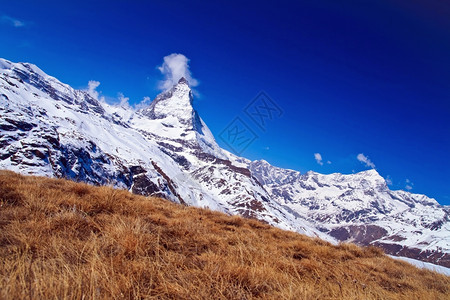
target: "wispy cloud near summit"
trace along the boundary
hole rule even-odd
[[[362,153],[361,153],[357,155],[357,159],[367,167],[373,168],[374,169],[376,168],[374,163],[370,160],[368,156],[366,156]]]
[[[190,86],[194,87],[198,85],[198,81],[192,77],[191,72],[189,68],[189,59],[182,54],[174,53],[164,57],[164,61],[162,65],[158,68],[165,77],[165,79],[159,83],[159,88],[162,90],[167,90],[171,88],[175,84],[183,77],[188,81]]]
[[[101,100],[99,98],[100,93],[97,91],[97,87],[101,84],[100,83],[99,81],[91,80],[88,82],[88,86],[87,90],[90,96],[97,100]]]

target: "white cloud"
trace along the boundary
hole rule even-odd
[[[134,109],[137,110],[139,110],[147,107],[151,102],[151,98],[147,96],[143,98],[142,101],[137,104],[134,105]]]
[[[87,90],[89,95],[94,98],[94,99],[99,100],[99,92],[96,90],[100,83],[99,81],[92,80],[88,82],[88,88]]]
[[[408,179],[406,179],[405,182],[405,188],[407,191],[411,191],[413,189],[414,183],[412,182]]]
[[[370,158],[366,156],[362,153],[361,153],[357,155],[357,159],[362,163],[364,163],[366,167],[370,167],[374,169],[376,168],[374,163],[369,159]]]
[[[129,97],[125,97],[124,94],[119,92],[118,94],[119,106],[123,107],[124,108],[130,108],[129,101]]]
[[[132,107],[129,103],[129,97],[124,96],[124,94],[120,92],[117,95],[117,97],[109,97],[101,96],[101,91],[96,90],[100,85],[99,81],[92,80],[88,82],[88,86],[85,90],[91,97],[97,100],[114,106],[118,106],[126,109],[137,110],[147,107],[151,103],[150,97],[144,97],[140,103],[136,104]]]
[[[322,158],[321,154],[319,153],[314,153],[314,157],[316,161],[319,165],[323,165]]]
[[[167,90],[169,89],[178,82],[180,78],[184,77],[188,81],[190,86],[194,87],[198,85],[198,81],[192,77],[191,71],[189,69],[189,59],[182,54],[174,53],[164,57],[164,61],[162,65],[158,68],[165,77],[165,79],[159,83],[159,88],[163,90]]]
[[[106,103],[107,102],[105,96],[101,96],[101,91],[98,91],[97,89],[100,84],[100,82],[99,81],[91,80],[88,82],[88,86],[86,90],[91,97],[98,101]],[[110,100],[109,97],[108,100]]]
[[[386,179],[385,177],[386,184],[391,186],[392,184],[393,186],[392,177],[391,179],[390,175],[387,175]]]
[[[333,163],[329,160],[328,159],[327,164],[331,164]]]
[[[2,22],[10,25],[17,28],[20,27],[24,27],[26,25],[25,22],[19,20],[6,15],[3,15],[1,18]]]

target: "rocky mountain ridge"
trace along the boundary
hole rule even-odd
[[[438,204],[433,198],[401,191],[391,191],[382,177],[374,170],[349,175],[337,174],[323,175],[312,171],[305,174],[272,166],[265,161],[251,161],[234,155],[219,147],[213,135],[194,108],[192,92],[187,81],[182,79],[170,90],[161,94],[147,107],[140,110],[110,105],[92,97],[87,91],[76,90],[48,75],[34,65],[0,60],[0,168],[24,173],[67,178],[100,185],[107,184],[126,189],[138,194],[160,196],[182,204],[199,206],[261,220],[275,226],[332,241],[352,241],[362,244],[377,244],[391,254],[417,258],[450,267],[450,240],[449,209]]]

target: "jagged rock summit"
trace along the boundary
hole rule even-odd
[[[193,109],[193,97],[192,92],[186,79],[183,77],[178,82],[178,84],[174,85],[171,89],[157,96],[148,107],[141,110],[142,114],[152,119],[166,120],[171,126],[184,125],[193,128],[196,126],[195,121],[199,119],[197,112]]]
[[[76,90],[48,75],[32,64],[11,62],[0,58],[0,168],[22,173],[67,178],[99,185],[107,184],[126,189],[138,194],[160,196],[185,205],[193,205],[258,219],[278,227],[322,238],[331,242],[352,241],[365,245],[374,244],[383,247],[388,253],[416,258],[450,267],[450,209],[440,205],[432,198],[403,191],[391,191],[382,177],[374,170],[347,175],[337,173],[325,175],[314,172],[302,173],[273,166],[266,161],[252,161],[234,155],[219,147],[210,131],[193,107],[193,96],[187,80],[182,78],[169,90],[156,97],[148,107],[137,111],[127,106],[109,105],[91,96],[86,90]]]
[[[221,158],[226,158],[217,144],[212,134],[193,106],[193,95],[188,82],[183,76],[171,89],[162,93],[155,98],[148,107],[140,110],[137,114],[145,117],[143,121],[138,118],[134,120],[136,125],[153,132],[158,132],[158,135],[173,140],[182,140],[191,142],[190,147],[197,147],[203,151],[217,156]],[[156,121],[149,123],[148,119]],[[152,124],[155,128],[150,128]]]

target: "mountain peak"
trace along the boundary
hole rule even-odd
[[[181,77],[178,81],[178,84],[187,84],[188,86],[189,83],[185,77]]]
[[[377,178],[382,177],[378,172],[377,170],[373,169],[368,169],[370,170],[365,170],[354,174],[356,175],[364,177],[372,177]]]
[[[183,76],[178,82],[178,84],[174,85],[171,89],[158,95],[151,103],[149,106],[141,111],[142,114],[152,119],[166,119],[172,123],[180,123],[184,125],[191,125],[196,113],[193,107],[193,97],[192,92],[186,80]],[[173,126],[180,127],[179,124],[170,124]]]
[[[193,93],[186,79],[183,76],[171,89],[158,95],[147,108],[141,110],[140,114],[152,120],[156,120],[165,127],[161,130],[159,130],[158,135],[174,138],[181,138],[185,140],[191,140],[205,152],[209,153],[221,158],[226,158],[217,144],[214,137],[193,106]]]
[[[1,58],[0,59],[0,70],[6,71],[8,70],[13,72],[15,72],[35,73],[44,78],[52,78],[54,77],[48,75],[35,65],[30,63],[18,62],[17,63]]]

